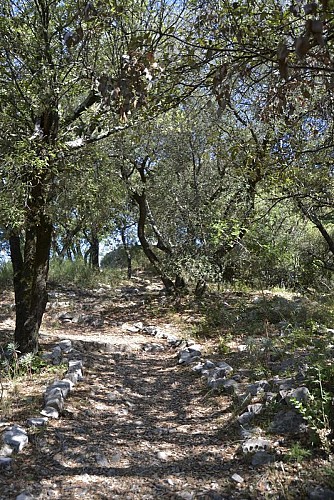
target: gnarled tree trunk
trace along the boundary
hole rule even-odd
[[[160,262],[157,256],[152,250],[148,241],[146,237],[145,230],[146,221],[147,217],[147,212],[146,195],[144,189],[140,196],[137,192],[132,193],[132,197],[136,202],[138,206],[139,210],[138,231],[138,237],[142,247],[144,253],[157,272],[166,289],[167,293],[172,293],[175,289],[173,281],[167,276],[160,265]]]
[[[327,230],[320,219],[317,215],[312,208],[308,208],[303,204],[301,200],[297,200],[297,204],[301,210],[304,215],[311,221],[318,230],[326,242],[328,246],[329,251],[334,255],[334,240],[331,234]]]
[[[127,242],[126,235],[126,227],[123,226],[121,229],[121,238],[124,251],[125,251],[127,263],[127,277],[130,279],[132,276],[132,262],[131,253]]]
[[[97,231],[93,229],[84,231],[85,236],[89,245],[89,247],[85,254],[85,262],[89,264],[93,269],[98,270],[99,268],[99,259],[100,243]]]
[[[9,237],[14,279],[14,286],[16,310],[16,324],[14,336],[14,340],[21,354],[38,352],[38,335],[48,298],[47,293],[47,280],[49,265],[49,257],[52,238],[52,225],[43,210],[43,201],[40,187],[36,186],[32,191],[26,216],[24,243],[22,244],[20,235],[14,233]]]

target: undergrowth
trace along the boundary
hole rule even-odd
[[[12,266],[10,262],[2,262],[4,263],[0,263],[0,288],[3,289],[9,289],[12,285],[13,276],[12,271]]]
[[[55,259],[50,260],[49,282],[65,286],[74,286],[88,289],[89,288],[96,288],[104,284],[117,285],[126,275],[126,270],[120,269],[102,269],[104,270],[94,269],[85,263],[83,259],[78,259],[75,261]]]
[[[41,394],[45,385],[49,383],[49,378],[62,378],[67,369],[65,364],[55,366],[47,363],[40,355],[28,354],[20,356],[20,352],[14,343],[10,343],[6,347],[1,349],[0,364],[0,413],[3,419],[25,418],[31,414],[40,410],[41,402]],[[33,394],[37,389],[38,395]]]
[[[237,366],[251,369],[254,379],[263,378],[269,379],[278,374],[281,377],[294,377],[298,374],[303,377],[301,384],[307,386],[310,392],[310,398],[307,403],[294,402],[294,407],[303,417],[310,431],[309,445],[319,448],[329,456],[334,452],[334,363],[333,359],[334,349],[333,341],[334,325],[334,294],[303,296],[299,294],[282,291],[249,292],[244,290],[240,291],[233,291],[212,295],[202,301],[200,307],[202,318],[193,328],[195,336],[202,342],[209,338],[215,342],[219,354],[224,356],[223,359]],[[300,461],[310,454],[297,444],[291,451],[290,460]],[[237,344],[239,352],[235,352]]]
[[[21,376],[31,375],[34,373],[39,373],[48,365],[40,356],[30,353],[20,356],[21,353],[15,343],[10,343],[3,349],[1,349],[0,366],[2,377],[12,380]]]

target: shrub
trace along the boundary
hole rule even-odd
[[[115,249],[107,253],[102,260],[101,265],[101,269],[108,269],[127,270],[127,259],[124,247],[120,246]],[[144,253],[140,245],[135,245],[130,248],[130,252],[132,263],[132,268],[135,272],[137,269],[148,271],[152,271],[153,269],[147,258]]]

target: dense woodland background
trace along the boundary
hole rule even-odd
[[[234,338],[242,336],[252,368],[265,377],[271,361],[294,359],[294,352],[312,357],[304,375],[312,392],[309,407],[294,403],[314,431],[312,442],[330,459],[333,449],[333,363],[334,299],[333,293],[334,239],[334,0],[311,2],[271,0],[159,0],[1,0],[0,11],[0,281],[2,290],[14,289],[16,325],[10,350],[2,349],[1,368],[7,377],[16,374],[20,356],[27,355],[29,370],[38,372],[39,331],[48,300],[48,289],[56,286],[94,288],[102,281],[116,287],[120,280],[147,275],[164,283],[164,301],[178,313],[187,307],[199,320],[190,333],[216,343],[220,354],[229,354]],[[329,484],[334,484],[332,468]]]
[[[209,286],[244,285],[257,288],[282,287],[303,292],[331,292],[334,266],[333,212],[333,3],[326,1],[315,3],[183,1],[88,2],[84,1],[3,1],[0,12],[0,120],[1,124],[0,153],[0,219],[2,252],[12,260],[17,317],[15,339],[22,353],[38,351],[38,332],[46,305],[49,261],[81,261],[98,270],[100,244],[109,240],[117,248],[103,259],[102,266],[117,266],[122,259],[131,278],[133,254],[145,256],[155,274],[161,278],[169,295],[187,291],[200,297]]]
[[[331,290],[334,246],[333,235],[333,5],[328,1],[304,4],[300,2],[149,2],[27,1],[3,1],[0,14],[0,62],[1,180],[0,215],[2,246],[10,252],[14,268],[16,300],[23,324],[17,325],[16,337],[24,351],[36,350],[38,329],[45,305],[48,259],[85,259],[94,267],[99,267],[99,243],[108,237],[122,245],[130,266],[130,252],[138,244],[170,292],[187,287],[201,294],[207,283],[241,282],[256,287],[282,286],[300,290]]]
[[[131,251],[138,244],[170,294],[187,287],[200,295],[209,283],[241,282],[254,287],[281,286],[301,290],[331,290],[333,267],[333,4],[328,0],[318,3],[182,1],[89,2],[83,1],[3,1],[0,13],[0,58],[1,184],[0,207],[1,240],[12,259],[17,313],[15,337],[22,352],[37,352],[39,328],[47,300],[46,286],[49,258],[74,260],[82,257],[96,269],[99,265],[99,243],[107,238],[122,243],[131,276]]]

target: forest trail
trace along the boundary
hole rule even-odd
[[[221,430],[228,416],[229,399],[224,406],[221,400],[208,400],[207,390],[200,379],[189,368],[182,368],[177,363],[177,351],[169,347],[165,340],[153,338],[142,333],[128,331],[122,322],[132,323],[141,319],[148,321],[142,294],[149,287],[150,306],[160,299],[160,286],[150,286],[147,282],[135,289],[126,287],[117,291],[118,295],[101,290],[93,293],[75,295],[67,290],[51,294],[51,300],[41,333],[42,345],[46,349],[62,338],[71,339],[75,348],[82,353],[85,379],[78,383],[66,401],[65,410],[58,420],[49,420],[47,427],[37,432],[27,447],[15,457],[11,471],[6,472],[0,483],[0,500],[15,499],[18,494],[23,492],[35,499],[76,499],[82,497],[89,499],[220,498],[239,498],[238,494],[230,493],[237,485],[230,477],[234,472],[240,472],[237,460],[233,458],[237,445],[225,447]],[[162,324],[157,314],[153,320],[169,332],[181,336],[179,329],[171,324]],[[82,325],[68,320],[69,311],[81,312]],[[102,328],[94,326],[94,320],[101,317],[105,320]],[[9,329],[13,326],[8,318],[5,326]],[[155,345],[155,353],[148,350],[149,345]]]
[[[237,471],[242,476],[241,466],[233,455],[233,448],[230,443],[226,452],[221,431],[228,412],[228,407],[212,408],[207,399],[201,381],[190,371],[177,366],[174,352],[168,350],[156,353],[150,353],[138,349],[138,345],[143,342],[143,335],[128,334],[127,349],[109,353],[96,350],[84,352],[85,375],[66,402],[66,409],[61,418],[50,422],[46,430],[36,434],[30,446],[16,457],[12,472],[1,485],[1,499],[13,498],[22,491],[30,492],[34,498],[76,499],[82,497],[91,499],[216,498],[243,498],[239,494],[230,492],[237,488],[230,476]],[[113,341],[110,335],[109,350]]]
[[[136,288],[127,286],[118,290],[104,289],[87,292],[64,290],[53,292],[41,333],[42,349],[48,352],[60,339],[70,339],[83,360],[84,376],[65,401],[65,409],[59,419],[50,419],[47,426],[30,435],[29,444],[15,456],[10,470],[1,471],[0,500],[14,500],[22,493],[20,500],[74,499],[125,499],[134,500],[157,499],[214,500],[233,499],[278,499],[313,498],[305,492],[319,484],[315,472],[323,465],[321,455],[304,464],[280,459],[288,452],[285,439],[275,442],[275,462],[256,467],[242,450],[242,428],[236,420],[240,411],[230,395],[211,391],[205,383],[190,367],[178,364],[178,350],[158,335],[153,336],[136,326],[140,322],[180,339],[189,336],[189,327],[197,321],[196,310],[186,308],[178,314],[169,306],[164,307],[165,298],[160,289],[149,282],[138,282]],[[31,385],[17,383],[17,404],[8,423],[24,425],[28,416],[37,416],[43,404],[44,383],[50,384],[56,377],[51,371],[48,380],[31,379]],[[217,352],[217,340],[206,339],[204,357],[216,360],[225,359],[233,364],[241,355],[231,353],[230,359]],[[10,332],[13,319],[3,314],[2,326]],[[28,408],[29,399],[33,404]]]

